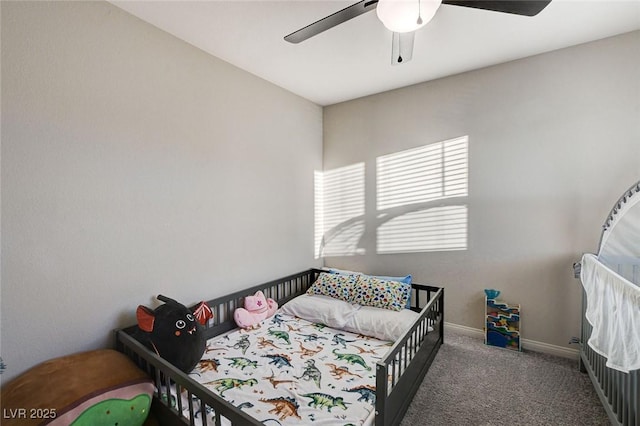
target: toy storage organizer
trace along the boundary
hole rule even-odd
[[[495,298],[485,297],[485,344],[513,350],[521,351],[520,326],[520,305],[506,303]]]
[[[580,369],[588,373],[612,424],[623,426],[640,426],[640,208],[640,180],[622,195],[611,211],[603,227],[597,255],[585,254],[580,262],[574,265],[576,276],[580,278],[583,288],[582,310],[583,314],[580,344]]]

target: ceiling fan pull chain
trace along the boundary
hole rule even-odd
[[[418,0],[418,14],[417,25],[422,25],[423,21],[421,15],[421,0]]]

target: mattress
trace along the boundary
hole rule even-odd
[[[279,312],[273,317],[262,322],[257,329],[247,330],[238,329],[208,341],[203,358],[189,376],[229,402],[265,424],[363,425],[373,424],[375,407],[376,362],[385,355],[393,343],[370,337],[332,328]],[[197,407],[197,419],[203,415],[201,407]],[[207,413],[207,423],[211,425],[212,413]],[[189,407],[185,400],[181,406]]]

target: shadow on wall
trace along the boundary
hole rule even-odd
[[[468,188],[468,135],[454,139],[435,143],[378,157],[376,161],[375,212],[365,212],[365,163],[359,163],[336,169],[315,173],[315,257],[366,255],[366,241],[375,241],[376,254],[463,250],[467,249],[468,210],[467,206]]]

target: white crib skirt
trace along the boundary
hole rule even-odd
[[[640,288],[619,275],[600,262],[594,254],[584,254],[581,263],[581,281],[585,289],[587,297],[586,318],[593,327],[588,343],[596,352],[607,358],[606,366],[626,373],[633,370],[640,369]]]

